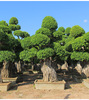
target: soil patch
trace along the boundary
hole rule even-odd
[[[88,88],[84,86],[82,82],[76,82],[76,80],[73,80],[73,78],[71,76],[65,75],[65,78],[62,73],[60,75],[58,72],[58,77],[61,81],[62,77],[66,82],[66,89],[64,90],[39,90],[35,89],[34,84],[35,79],[42,79],[42,74],[37,74],[37,73],[35,74],[27,74],[27,75],[25,74],[21,77],[23,77],[23,81],[18,83],[8,91],[4,92],[0,92],[0,99],[89,99],[89,90]]]

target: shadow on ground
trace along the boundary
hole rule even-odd
[[[71,94],[69,94],[63,99],[68,99]]]
[[[83,77],[82,79],[81,75],[78,75],[80,74],[75,71],[71,72],[73,71],[69,72],[68,71],[65,75],[59,71],[58,73],[57,71],[58,80],[60,81],[61,80],[65,80],[66,84],[65,85],[65,89],[70,89],[71,88],[70,84],[77,84],[82,83]],[[11,88],[10,90],[15,90],[20,86],[31,84],[34,84],[34,81],[37,79],[42,79],[42,73],[35,73],[35,74],[29,71],[30,72],[28,72],[24,74],[19,75],[18,78],[16,85]]]

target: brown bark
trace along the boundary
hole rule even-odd
[[[41,70],[43,74],[43,81],[47,81],[45,82],[51,81],[52,82],[57,81],[57,76],[56,72],[52,66],[52,63],[50,59],[46,59],[43,64]]]
[[[8,71],[9,66],[9,62],[5,61],[3,63],[3,68],[1,70],[1,77],[4,78],[8,78],[9,76],[9,69]]]

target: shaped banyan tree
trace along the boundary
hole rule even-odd
[[[43,74],[43,81],[57,81],[57,75],[55,70],[52,65],[52,56],[56,54],[55,53],[54,49],[52,45],[53,45],[53,32],[55,32],[57,28],[57,24],[56,20],[52,17],[51,16],[47,16],[43,19],[42,23],[42,27],[36,31],[36,34],[30,37],[24,38],[21,43],[21,44],[25,51],[22,51],[20,54],[20,59],[24,60],[24,61],[28,60],[26,61],[33,61],[34,63],[34,58],[39,60],[41,64],[42,65],[41,70]],[[35,51],[31,51],[31,49],[34,47],[36,49],[36,53]],[[35,56],[31,56],[32,54]],[[31,55],[29,55],[30,53]],[[26,53],[23,53],[24,52]]]

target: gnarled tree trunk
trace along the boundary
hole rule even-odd
[[[68,72],[68,64],[65,60],[65,63],[61,66],[61,70],[64,72],[64,76],[67,70]]]
[[[87,61],[84,65],[84,68],[81,66],[80,61],[76,64],[78,65],[74,68],[79,72],[77,73],[81,73],[79,74],[83,76],[81,77],[85,77],[89,78],[89,63]]]
[[[19,60],[17,64],[17,62],[15,62],[16,69],[17,67],[17,71],[19,74],[22,70],[21,66],[21,62]]]
[[[52,81],[50,82],[59,81],[57,80],[57,76],[56,72],[52,66],[52,63],[50,59],[46,59],[43,63],[41,70],[43,74],[43,81],[47,81],[45,82]]]
[[[85,77],[89,78],[89,62],[86,62],[86,63],[83,69],[82,70],[82,76]]]
[[[82,74],[82,67],[80,63],[80,60],[79,62],[78,60],[77,65],[75,68],[78,72],[78,73]]]
[[[1,77],[4,78],[8,78],[9,76],[9,69],[8,71],[9,66],[9,62],[5,61],[3,63],[3,68],[1,70]]]

